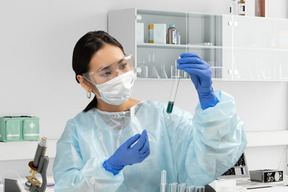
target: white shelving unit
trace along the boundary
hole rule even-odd
[[[193,48],[206,49],[221,49],[226,48],[226,49],[230,47],[213,46],[205,45],[207,46],[203,45],[190,45],[168,44],[158,44],[146,43],[142,43],[137,45],[138,48],[144,47],[149,48],[164,48],[181,49]]]
[[[32,162],[38,145],[38,141],[24,141],[22,142],[0,142],[0,154],[2,154],[0,157],[0,161],[16,160],[20,160],[31,159]],[[56,154],[56,145],[58,140],[48,140],[48,145],[47,149],[46,154],[49,158],[54,158]]]
[[[184,12],[180,13],[165,11],[134,9],[129,9],[117,10],[109,12],[108,32],[122,44],[126,52],[135,55],[136,66],[143,66],[145,61],[144,69],[156,66],[161,70],[159,66],[164,64],[168,78],[147,77],[147,75],[138,79],[143,87],[147,87],[154,81],[170,83],[169,70],[171,65],[173,68],[174,61],[182,52],[193,52],[198,54],[211,65],[213,81],[240,82],[284,82],[288,85],[288,31],[288,20],[282,19],[261,18],[226,15],[210,15],[198,13],[190,13]],[[274,147],[278,149],[288,145],[288,130],[274,131],[272,126],[270,131],[246,131],[247,141],[247,148],[252,151],[256,148]],[[181,45],[154,44],[148,43],[148,32],[147,25],[161,23],[171,24],[175,24],[177,30],[179,30],[181,35]],[[144,43],[137,43],[137,23],[144,23]],[[286,103],[286,112],[288,111],[288,104]],[[150,58],[155,58],[155,62]],[[127,30],[118,30],[122,28]]]
[[[148,76],[153,73],[155,67],[158,72],[164,69],[168,77],[174,64],[174,60],[183,52],[192,52],[196,53],[209,63],[214,70],[211,77],[227,80],[276,80],[281,80],[286,81],[288,78],[287,56],[288,52],[288,19],[265,18],[229,15],[220,15],[186,12],[177,12],[131,8],[131,9],[114,10],[109,12],[108,19],[108,32],[122,44],[126,52],[134,55],[137,67],[140,62],[145,69],[148,67]],[[181,45],[157,44],[148,43],[148,25],[158,23],[166,24],[167,28],[171,24],[175,24],[177,30],[181,35]],[[144,43],[138,43],[137,37],[137,23],[144,23]]]
[[[248,140],[247,147],[258,147],[271,146],[288,145],[288,130],[285,130],[281,131],[252,131],[246,132],[247,140]]]
[[[222,48],[226,49],[222,45],[222,37],[221,32],[222,28],[221,24],[222,16],[220,15],[203,14],[183,12],[160,11],[132,8],[130,9],[116,10],[109,12],[108,19],[108,32],[122,44],[126,53],[132,54],[135,58],[136,65],[140,68],[140,63],[144,63],[147,65],[149,74],[147,78],[151,78],[155,77],[155,67],[158,74],[165,74],[169,77],[171,77],[172,69],[174,67],[174,60],[178,58],[181,53],[186,52],[194,52],[205,58],[211,65],[215,71],[212,76],[216,77],[219,71],[219,77],[222,70],[220,66],[218,65],[222,59]],[[180,44],[154,44],[148,43],[148,30],[147,28],[149,24],[161,23],[168,27],[170,23],[175,25],[181,36],[181,40]],[[137,23],[144,23],[144,42],[142,43],[137,41]],[[147,69],[146,66],[141,66],[145,69]],[[160,78],[164,78],[167,76],[165,75]],[[127,30],[118,30],[124,28]],[[138,70],[141,71],[147,71],[145,70]]]
[[[33,160],[38,143],[37,141],[27,141],[23,142],[9,142],[5,143],[0,141],[0,154],[2,154],[0,157],[0,161],[17,160],[22,160],[29,159]],[[258,147],[273,146],[288,145],[288,130],[284,130],[282,131],[250,131],[246,132],[248,142],[247,147]],[[56,152],[56,145],[58,140],[48,140],[48,146],[46,154],[50,158],[55,158]]]

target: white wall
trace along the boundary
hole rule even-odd
[[[98,1],[86,0],[82,1],[78,0],[61,1],[53,0],[48,1],[30,0],[27,1],[15,0],[0,1],[0,15],[1,21],[0,42],[0,63],[1,67],[0,78],[1,87],[3,91],[0,92],[0,104],[1,108],[0,115],[35,115],[41,117],[41,133],[51,139],[58,138],[62,131],[67,120],[83,109],[88,102],[86,98],[85,93],[75,81],[71,65],[72,51],[77,40],[88,31],[93,30],[106,30],[107,26],[107,12],[112,9],[132,7],[148,8],[151,7],[157,9],[186,11],[188,6],[190,11],[200,11],[205,12],[222,13],[227,10],[227,5],[205,1],[189,1],[183,0],[177,1],[176,5],[170,4],[165,1],[155,1],[149,0],[144,2],[124,0],[125,1]]]
[[[267,15],[268,17],[279,18],[288,18],[287,11],[288,9],[287,4],[288,6],[288,1],[286,0],[276,0],[278,1],[272,0],[266,0],[267,11],[266,9]]]
[[[210,0],[178,0],[176,3],[162,0],[157,1],[151,0],[142,1],[124,0],[120,1],[116,0],[105,1],[81,0],[1,0],[0,5],[0,89],[0,116],[9,115],[34,115],[40,117],[41,131],[41,136],[46,136],[50,139],[56,139],[60,137],[67,121],[83,109],[89,102],[83,89],[76,83],[71,65],[72,50],[77,40],[89,30],[107,30],[107,14],[108,10],[135,7],[145,9],[152,9],[179,11],[200,12],[223,14],[228,13],[228,9],[230,0],[214,1]],[[285,85],[280,82],[230,82],[214,81],[215,89],[222,89],[234,95],[240,115],[246,123],[247,130],[286,129],[286,104]],[[168,96],[157,92],[158,87],[165,87],[165,91],[169,94],[171,86],[164,81],[154,83],[148,88],[156,91],[148,92],[147,82],[137,81],[135,87],[134,97],[142,99],[154,99],[167,101]],[[186,81],[181,84],[176,105],[194,111],[197,100],[193,85],[188,91],[183,85],[191,83]],[[16,163],[0,162],[0,173],[8,167],[16,168]],[[20,168],[24,166],[19,164],[19,170],[23,170],[20,174],[23,176],[27,175],[26,170]],[[191,106],[185,105],[192,98]]]

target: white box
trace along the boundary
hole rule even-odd
[[[215,192],[232,192],[236,191],[237,187],[236,184],[236,180],[234,179],[222,179],[218,180],[214,180],[212,183],[208,184],[217,191]]]
[[[144,23],[137,23],[137,30],[136,28],[137,32],[136,30],[137,36],[137,38],[136,36],[137,40],[137,43],[144,43]]]
[[[160,44],[166,44],[166,33],[167,27],[166,29],[166,24],[154,24],[154,43],[157,44],[155,43]]]

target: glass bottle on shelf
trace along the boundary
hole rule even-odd
[[[154,43],[154,26],[155,25],[152,24],[148,25],[148,43]]]
[[[167,44],[177,44],[177,31],[174,24],[170,24],[168,29],[167,32],[167,37],[166,35],[167,39],[166,40]]]
[[[167,79],[168,77],[166,71],[166,65],[165,64],[161,64],[160,67],[159,74],[160,78],[162,78]]]
[[[229,13],[232,15],[234,15],[238,13],[237,8],[237,4],[236,0],[231,0],[229,8]]]
[[[155,65],[156,65],[155,62],[155,55],[154,53],[150,54],[149,52],[148,57],[148,65],[147,63],[148,71],[148,78],[160,78],[159,74]],[[152,58],[151,60],[151,56],[152,54]]]
[[[148,66],[146,65],[144,59],[141,63],[140,61],[139,64],[136,71],[137,71],[137,77],[146,78],[148,78],[149,75],[148,70]]]
[[[246,14],[246,1],[244,0],[240,0],[238,3],[238,14],[242,16],[245,16]]]

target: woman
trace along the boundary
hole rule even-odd
[[[246,147],[246,140],[243,123],[237,115],[233,98],[222,91],[213,91],[210,66],[196,54],[186,53],[180,55],[178,69],[183,70],[189,73],[199,96],[200,104],[196,109],[194,117],[188,112],[176,107],[170,115],[165,112],[167,104],[155,101],[139,101],[130,98],[135,78],[135,71],[132,57],[125,54],[122,46],[118,41],[105,32],[101,31],[94,31],[86,34],[79,40],[75,46],[73,54],[73,69],[76,75],[76,79],[86,91],[89,98],[92,91],[95,97],[83,111],[68,121],[65,129],[57,145],[57,154],[53,166],[56,192],[71,191],[103,191],[107,192],[118,191],[141,191],[146,192],[159,191],[161,170],[167,170],[167,183],[177,182],[189,185],[204,185],[211,182],[235,164]]]

